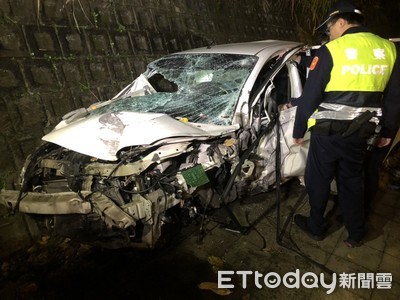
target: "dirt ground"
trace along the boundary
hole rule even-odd
[[[214,290],[217,279],[216,271],[220,269],[234,269],[229,260],[235,264],[252,263],[248,260],[261,259],[277,260],[279,255],[283,250],[275,250],[268,245],[263,235],[268,232],[258,233],[256,227],[244,236],[259,249],[255,252],[247,247],[247,243],[239,243],[239,239],[244,235],[221,228],[217,220],[224,222],[230,220],[224,212],[217,212],[205,225],[205,236],[200,235],[198,224],[192,224],[182,229],[164,248],[153,250],[124,249],[109,250],[78,243],[68,238],[43,236],[32,245],[1,259],[0,299],[108,299],[112,298],[159,299],[228,299],[250,299],[251,291],[240,288],[240,283],[236,284],[239,288]],[[271,192],[237,203],[235,208],[239,221],[245,224],[248,218],[259,221],[263,220],[268,228],[269,240],[274,238],[275,193]],[[224,260],[224,255],[234,248],[232,259]],[[251,257],[237,255],[236,251],[248,252]],[[296,182],[295,189],[303,189]]]
[[[198,288],[199,280],[215,281],[215,275],[213,265],[179,249],[180,241],[176,241],[160,250],[153,251],[128,249],[108,250],[77,243],[67,238],[52,238],[44,237],[33,246],[14,254],[2,263],[1,267],[0,294],[0,299],[116,299],[212,299],[213,293]],[[186,230],[191,232],[194,227]]]

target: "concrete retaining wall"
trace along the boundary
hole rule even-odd
[[[295,40],[295,33],[292,28],[290,14],[274,10],[273,1],[209,0],[199,1],[185,0],[0,0],[0,167],[0,175],[8,184],[7,188],[11,188],[10,183],[15,181],[26,156],[39,145],[41,136],[52,129],[68,111],[102,100],[107,100],[144,70],[147,63],[165,54],[202,46],[212,42],[221,43],[267,39],[278,39]]]

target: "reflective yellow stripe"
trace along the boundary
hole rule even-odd
[[[314,118],[309,118],[307,124],[307,130],[308,130],[313,126],[316,124],[316,119]],[[315,112],[316,112],[319,110],[317,109]]]

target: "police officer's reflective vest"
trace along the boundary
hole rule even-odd
[[[325,89],[324,98],[317,111],[312,115],[308,124],[309,127],[315,125],[315,119],[352,120],[366,110],[375,111],[379,117],[381,114],[381,101],[383,93],[392,72],[394,63],[396,58],[396,50],[394,44],[390,41],[368,32],[362,32],[345,35],[326,44],[326,46],[332,55],[333,65],[330,76],[330,80]]]

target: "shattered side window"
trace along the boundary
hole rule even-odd
[[[232,54],[177,54],[164,57],[149,64],[145,73],[143,74],[156,92],[152,94],[138,97],[127,97],[116,101],[95,112],[97,113],[126,111],[164,113],[174,118],[187,118],[189,122],[209,123],[219,125],[230,125],[236,104],[244,84],[255,65],[257,60],[256,56]]]

